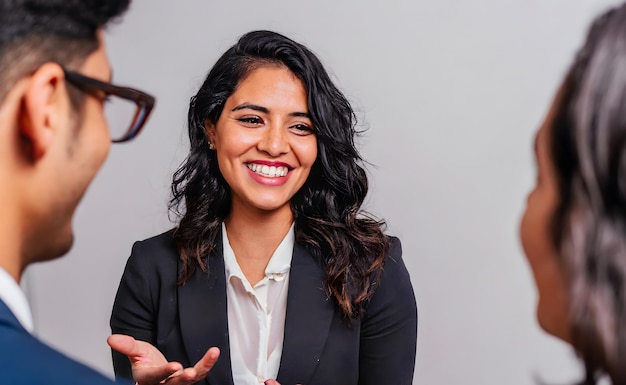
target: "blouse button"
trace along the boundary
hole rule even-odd
[[[279,282],[283,280],[284,279],[286,274],[284,273],[274,273],[273,275],[272,273],[271,279],[272,279]]]

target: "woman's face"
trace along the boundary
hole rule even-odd
[[[232,95],[227,99],[222,113],[216,124],[207,124],[209,139],[215,148],[220,171],[231,189],[233,210],[248,209],[271,212],[282,211],[291,215],[290,200],[306,181],[317,156],[317,141],[309,114],[306,91],[301,81],[288,68],[276,66],[265,66],[254,70],[242,80]]]
[[[522,245],[533,274],[538,292],[537,317],[540,326],[547,332],[566,341],[570,341],[568,303],[568,297],[564,274],[560,265],[556,248],[552,241],[550,234],[551,221],[559,201],[557,181],[550,153],[550,128],[553,118],[554,104],[535,138],[535,155],[537,167],[537,175],[536,184],[528,196],[526,207],[520,226],[520,235]]]

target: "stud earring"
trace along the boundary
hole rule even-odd
[[[210,140],[208,144],[209,145],[209,149],[211,150],[215,150],[215,146],[214,145]]]

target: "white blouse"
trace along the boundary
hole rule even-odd
[[[227,287],[227,300],[229,339],[232,371],[235,385],[258,385],[269,379],[276,379],[282,354],[289,274],[295,240],[295,234],[293,225],[272,256],[265,270],[265,277],[252,287],[242,272],[229,242],[225,225],[222,223],[223,249]]]

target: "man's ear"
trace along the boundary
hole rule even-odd
[[[35,161],[44,156],[54,141],[61,127],[68,124],[68,109],[70,105],[66,87],[64,71],[57,63],[46,63],[37,69],[31,77],[24,93],[22,104],[20,111],[19,127],[21,135],[29,144],[32,151],[31,155]]]

